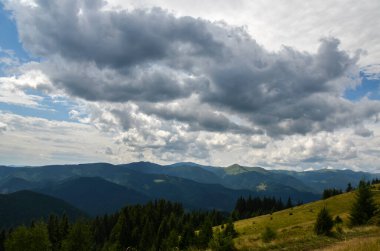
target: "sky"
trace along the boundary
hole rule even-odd
[[[0,0],[0,165],[40,165],[96,162],[123,163],[138,161],[149,161],[164,164],[187,161],[216,166],[226,166],[236,163],[248,166],[260,166],[271,169],[308,170],[330,168],[380,172],[380,32],[380,1],[303,1],[299,0],[283,1],[220,0],[216,1],[186,0],[171,1],[167,0],[94,1],[78,0]]]

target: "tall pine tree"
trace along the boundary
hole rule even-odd
[[[318,214],[316,222],[314,226],[314,232],[318,235],[326,235],[330,234],[331,230],[333,227],[333,220],[326,207],[323,207]]]
[[[356,195],[355,200],[352,206],[350,214],[350,224],[353,226],[366,224],[375,214],[376,208],[372,192],[369,185],[363,180],[361,181],[360,181],[359,185],[356,191]]]

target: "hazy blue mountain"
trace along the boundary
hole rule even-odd
[[[80,177],[63,181],[43,188],[36,191],[62,199],[87,213],[94,216],[112,213],[127,205],[136,204],[143,204],[149,201],[149,197],[129,188],[110,182],[98,177]]]
[[[130,169],[146,173],[162,174],[163,173],[177,177],[181,177],[203,183],[216,183],[230,189],[239,190],[249,190],[257,195],[264,196],[271,196],[280,197],[284,200],[291,196],[296,201],[309,202],[320,198],[319,194],[299,180],[296,179],[289,175],[278,173],[274,173],[259,167],[244,167],[236,164],[223,169],[223,173],[216,174],[206,170],[200,165],[192,163],[179,163],[167,166],[161,166],[153,163],[141,162],[128,164],[123,166]],[[176,190],[181,192],[183,184],[177,184]],[[157,191],[161,192],[159,196],[164,196],[165,192],[160,191],[163,186],[160,186]],[[127,184],[134,188],[138,187],[138,183]],[[154,187],[157,185],[149,183],[143,187]],[[176,183],[181,182],[177,178]],[[165,177],[170,181],[173,179]],[[170,200],[171,197],[164,197]],[[207,182],[208,178],[212,182]]]
[[[199,167],[205,170],[215,174],[218,176],[222,176],[226,173],[225,172],[223,167],[210,166],[202,165],[196,163],[190,162],[178,162],[180,163],[175,163],[168,166],[176,167],[181,166],[195,167]]]
[[[259,167],[245,167],[235,164],[231,166],[226,168],[226,174],[223,178],[223,184],[228,187],[239,189],[244,188],[252,190],[263,190],[257,187],[261,184],[267,184],[267,190],[270,190],[274,186],[284,186],[292,188],[299,191],[308,192],[315,192],[312,188],[308,186],[303,182],[297,179],[290,175],[286,174],[273,172]]]
[[[354,186],[358,184],[361,179],[370,180],[380,176],[379,174],[374,174],[363,172],[357,172],[350,170],[321,169],[321,170],[310,171],[300,172],[279,170],[271,171],[274,173],[281,173],[290,175],[299,180],[307,184],[311,187],[316,191],[322,193],[324,189],[329,188],[335,188],[345,190],[349,182]]]
[[[236,164],[234,164],[225,168],[224,169],[224,175],[234,175],[243,174],[249,172],[261,173],[264,174],[269,173],[269,171],[263,168],[259,167],[247,167]]]
[[[301,200],[305,202],[318,199],[323,189],[335,187],[344,189],[349,181],[354,185],[362,178],[369,178],[374,175],[367,173],[360,173],[347,170],[324,170],[309,172],[297,172],[273,170],[269,170],[259,167],[245,167],[236,164],[226,168],[206,166],[188,162],[177,163],[172,165],[160,165],[148,162],[137,162],[129,164],[115,165],[104,163],[96,163],[73,165],[55,165],[39,167],[19,167],[15,168],[9,167],[0,167],[0,191],[12,191],[27,188],[31,186],[49,183],[51,187],[60,186],[69,179],[76,179],[80,177],[98,177],[123,187],[131,189],[152,199],[161,198],[181,202],[188,208],[217,208],[228,211],[233,205],[238,196],[247,194],[280,197],[286,200],[289,195],[295,201]],[[111,190],[112,185],[108,184],[103,191]],[[80,187],[84,192],[92,189]],[[106,196],[106,192],[101,196]]]
[[[0,192],[1,194],[5,194],[14,192],[22,190],[29,190],[35,187],[37,185],[34,183],[21,178],[15,177],[9,177],[0,181]]]
[[[245,190],[240,191],[226,188],[220,185],[204,184],[190,180],[163,174],[150,174],[139,172],[123,166],[119,166],[103,163],[97,163],[93,164],[70,165],[58,166],[49,166],[30,168],[19,168],[7,176],[20,177],[27,180],[35,182],[40,181],[48,181],[54,183],[61,182],[69,178],[86,177],[99,177],[111,182],[133,189],[153,199],[157,199],[162,198],[174,201],[182,202],[188,208],[197,208],[208,209],[215,208],[225,211],[229,211],[234,205],[238,196],[247,196],[253,192]]]
[[[142,193],[148,195],[153,198],[160,198],[183,203],[186,208],[197,209],[218,209],[224,211],[229,211],[233,208],[238,197],[243,196],[255,195],[254,192],[247,190],[238,190],[230,189],[218,184],[206,184],[167,175],[145,175],[140,177],[138,180],[131,177],[123,179],[121,184],[132,187]]]
[[[46,195],[24,190],[8,194],[0,194],[0,228],[14,226],[22,224],[30,224],[34,220],[46,218],[51,214],[60,215],[64,213],[71,219],[74,219],[80,217],[86,217],[85,213],[74,207],[63,200]]]
[[[127,164],[121,166],[135,171],[152,174],[163,174],[187,179],[202,183],[215,184],[220,183],[220,178],[214,173],[204,169],[202,166],[193,164],[193,163],[189,164],[185,163],[180,163],[169,165],[164,166],[148,162],[137,162],[133,163]]]

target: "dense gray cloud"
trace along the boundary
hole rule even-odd
[[[355,134],[362,137],[370,137],[374,135],[374,132],[366,128],[362,125],[360,125],[356,127],[354,131]]]
[[[262,130],[257,129],[235,123],[221,113],[213,111],[213,109],[206,105],[196,104],[198,103],[188,102],[176,103],[175,105],[165,104],[141,104],[140,107],[143,112],[147,114],[153,115],[166,120],[174,120],[188,124],[191,131],[203,131],[201,130],[216,132],[221,132],[228,131],[245,134],[263,134]]]
[[[333,131],[338,128],[358,124],[377,115],[380,110],[380,102],[364,100],[354,103],[344,98],[344,91],[355,86],[358,80],[357,62],[359,55],[351,56],[339,49],[339,40],[332,38],[322,39],[318,51],[312,54],[285,47],[278,53],[269,52],[261,46],[243,29],[190,17],[177,17],[161,9],[121,11],[105,10],[103,1],[77,1],[73,0],[59,1],[37,0],[36,7],[13,1],[6,6],[13,11],[23,45],[30,53],[42,58],[41,68],[56,87],[65,90],[68,94],[88,100],[135,104],[140,112],[167,121],[177,121],[189,125],[189,131],[231,132],[249,134],[265,134],[275,137],[285,135],[315,133],[321,131]],[[126,130],[140,127],[131,118],[129,110],[114,109],[112,112]],[[173,109],[174,102],[181,105],[191,104],[187,107],[180,106]],[[232,116],[240,118],[235,122]]]

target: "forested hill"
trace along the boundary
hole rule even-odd
[[[17,226],[21,224],[30,224],[32,220],[47,219],[50,214],[63,215],[65,214],[71,220],[81,217],[86,217],[86,213],[83,212],[64,201],[53,197],[30,191],[24,190],[9,194],[0,194],[0,228],[4,228],[8,227]]]

